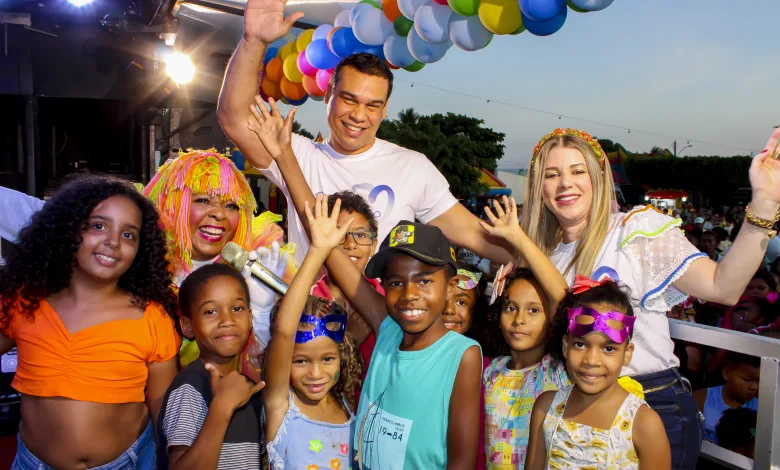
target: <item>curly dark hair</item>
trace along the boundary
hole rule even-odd
[[[345,210],[351,213],[357,213],[366,218],[369,224],[369,228],[376,233],[378,232],[378,224],[373,210],[365,199],[361,196],[350,191],[341,191],[328,196],[328,212],[331,213],[337,199],[341,199],[341,211]]]
[[[62,187],[32,218],[29,224],[20,232],[18,245],[0,269],[0,296],[2,303],[0,314],[0,331],[7,331],[13,314],[20,313],[30,321],[34,321],[34,312],[39,308],[39,301],[69,286],[76,262],[76,254],[82,241],[81,232],[86,228],[90,214],[97,204],[113,196],[123,196],[134,202],[141,211],[142,221],[138,251],[129,269],[119,278],[118,287],[131,294],[134,305],[144,308],[151,302],[158,302],[175,321],[177,302],[172,286],[165,235],[158,225],[159,217],[155,207],[128,181],[114,177],[86,176]]]
[[[610,309],[629,316],[634,316],[634,311],[631,302],[631,296],[627,286],[619,285],[614,282],[606,282],[601,285],[590,289],[579,294],[575,294],[570,290],[560,303],[552,321],[551,334],[548,343],[548,350],[553,358],[566,364],[562,351],[563,338],[568,334],[568,308],[591,307],[595,305],[607,305]]]
[[[346,400],[350,407],[355,411],[357,391],[362,385],[361,377],[364,366],[364,362],[360,353],[357,343],[349,332],[345,332],[343,343],[339,343],[340,375],[336,384],[330,391],[331,395],[335,398],[340,407],[344,408],[342,398]],[[321,318],[327,315],[347,315],[343,308],[335,302],[316,296],[309,296],[302,314],[310,315]],[[277,317],[281,301],[278,301],[271,312],[271,328]],[[267,365],[263,364],[262,371],[266,370]],[[343,409],[349,414],[351,410]]]

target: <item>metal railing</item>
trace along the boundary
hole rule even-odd
[[[702,457],[733,469],[780,470],[780,391],[780,340],[677,320],[669,320],[672,338],[744,354],[761,357],[760,377],[754,461],[705,441],[702,446]]]

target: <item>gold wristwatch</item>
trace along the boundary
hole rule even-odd
[[[775,215],[775,219],[773,220],[764,219],[756,217],[752,212],[749,203],[746,207],[745,214],[746,216],[745,221],[750,224],[755,226],[769,230],[768,235],[770,239],[775,237],[778,234],[774,227],[780,219],[780,211]]]

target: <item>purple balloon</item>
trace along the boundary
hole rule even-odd
[[[310,64],[306,58],[306,53],[299,53],[297,57],[297,64],[299,71],[305,75],[312,77],[316,75],[318,69],[314,67]]]
[[[545,22],[555,17],[562,8],[566,7],[566,0],[519,0],[519,6],[523,14],[534,22]]]
[[[319,70],[316,75],[316,79],[317,85],[320,89],[320,90],[327,91],[327,88],[333,74],[333,70]]]
[[[305,53],[307,61],[315,68],[328,70],[336,67],[341,59],[330,51],[326,40],[321,39],[316,41],[312,41],[307,47]]]
[[[567,17],[568,7],[565,5],[554,17],[547,21],[541,22],[536,22],[521,13],[522,23],[526,28],[529,33],[538,36],[547,36],[552,34],[561,29],[565,22]]]

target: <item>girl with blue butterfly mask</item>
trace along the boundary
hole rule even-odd
[[[272,314],[272,336],[266,355],[264,402],[266,417],[266,438],[269,458],[274,470],[312,468],[350,468],[350,439],[356,391],[359,386],[363,363],[354,340],[346,330],[347,314],[339,305],[332,301],[309,295],[309,290],[331,250],[338,246],[352,224],[352,218],[338,228],[341,200],[337,201],[328,215],[327,199],[320,197],[315,204],[314,215],[307,204],[306,209],[312,234],[312,244],[286,295]]]

